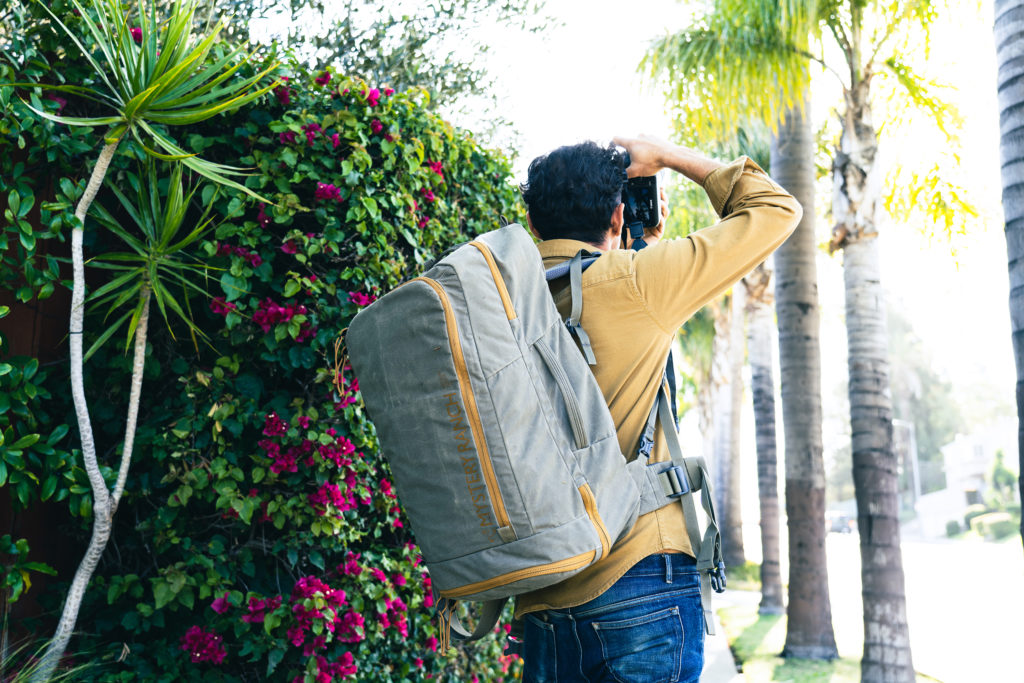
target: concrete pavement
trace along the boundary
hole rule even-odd
[[[716,636],[705,636],[705,661],[703,671],[700,679],[700,683],[743,683],[744,677],[738,671],[724,631],[715,613],[715,626]],[[713,598],[715,607],[721,607],[721,596],[716,594]]]

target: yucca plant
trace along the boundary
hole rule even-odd
[[[84,465],[93,491],[94,524],[90,543],[72,583],[56,633],[31,680],[46,681],[53,673],[73,631],[84,592],[109,538],[113,517],[125,483],[134,433],[134,414],[139,399],[134,380],[124,447],[116,485],[109,491],[99,468],[83,382],[83,331],[85,290],[83,244],[84,219],[105,177],[108,166],[121,141],[129,135],[150,158],[178,162],[210,180],[253,194],[235,179],[245,170],[210,162],[184,151],[166,132],[166,127],[193,124],[255,100],[277,84],[257,85],[278,66],[274,64],[246,79],[235,74],[255,55],[238,47],[228,50],[216,41],[222,27],[219,23],[205,37],[194,35],[193,26],[198,0],[174,0],[168,18],[158,20],[154,4],[131,6],[118,0],[93,0],[88,3],[71,0],[86,34],[79,36],[41,2],[40,4],[95,69],[98,87],[46,84],[48,89],[70,92],[111,108],[109,116],[62,117],[32,108],[39,116],[70,126],[107,127],[103,146],[75,213],[78,222],[72,233],[73,287],[69,334],[72,395],[79,427]],[[127,271],[114,281],[127,286],[109,303],[122,304],[138,294],[130,326],[136,341],[136,364],[141,364],[150,299],[155,297],[162,312],[175,306],[163,287],[160,270],[148,259],[145,267]],[[150,227],[168,228],[169,221],[149,215]],[[162,237],[156,243],[137,241],[128,245],[146,250],[158,245]],[[146,225],[140,206],[140,225]],[[135,369],[141,383],[141,365]],[[96,56],[86,46],[94,44]]]

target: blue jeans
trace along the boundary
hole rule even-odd
[[[693,558],[683,554],[657,554],[645,558],[631,568],[607,591],[593,600],[575,607],[531,613],[525,616],[523,652],[525,683],[570,682],[665,683],[698,681],[703,666],[704,628],[698,575]]]

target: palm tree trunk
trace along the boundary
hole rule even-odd
[[[755,423],[762,558],[760,572],[762,596],[758,611],[763,614],[782,614],[784,610],[780,566],[779,509],[777,469],[776,418],[772,353],[772,327],[773,321],[770,290],[771,272],[763,262],[751,276],[744,279],[747,297],[748,334],[747,341],[748,354],[751,370],[751,385]]]
[[[880,281],[880,262],[877,235],[877,208],[881,195],[880,172],[877,163],[878,142],[871,115],[869,78],[861,78],[845,93],[846,103],[840,147],[834,159],[833,246],[843,248],[852,441],[853,475],[858,510],[864,619],[864,649],[861,667],[862,681],[915,681],[906,612],[899,523],[898,463],[894,449],[884,293]]]
[[[1016,389],[1019,455],[1021,465],[1018,485],[1021,499],[1024,500],[1024,0],[996,0],[994,31],[997,54],[1001,144],[1002,194],[1008,255],[1012,336],[1017,375]],[[1024,539],[1024,520],[1019,531]]]
[[[720,299],[711,305],[714,319],[714,331],[711,376],[713,455],[711,463],[715,486],[714,492],[715,498],[714,503],[722,536],[723,554],[730,543],[727,532],[731,523],[729,500],[736,494],[730,489],[732,460],[730,444],[732,417],[732,403],[730,391],[730,365],[729,350],[731,315],[731,307],[728,299]]]
[[[781,121],[771,147],[771,176],[799,200],[804,214],[794,234],[775,252],[776,296],[779,336],[781,388],[785,450],[785,493],[789,547],[789,570],[786,644],[782,655],[789,657],[831,659],[838,657],[833,630],[825,550],[824,510],[825,488],[822,435],[820,323],[817,287],[814,194],[814,144],[807,97],[804,108],[790,110]]]
[[[725,502],[728,510],[726,526],[722,527],[724,561],[729,566],[742,566],[746,561],[743,542],[742,525],[741,452],[741,419],[744,390],[743,375],[745,344],[744,317],[743,313],[744,287],[737,282],[730,297],[729,360],[729,385],[728,392],[730,404],[728,431],[728,495]]]
[[[69,330],[70,368],[72,396],[79,428],[84,466],[92,487],[94,524],[89,546],[72,583],[57,630],[41,659],[40,665],[32,674],[32,682],[50,680],[73,632],[79,607],[86,587],[98,562],[110,534],[112,514],[110,497],[98,464],[83,380],[83,335],[85,288],[83,244],[84,224],[87,212],[98,192],[119,143],[115,142],[104,145],[102,149],[85,190],[76,207],[75,214],[77,224],[72,231],[73,287]]]

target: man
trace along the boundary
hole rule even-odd
[[[632,459],[662,379],[665,361],[676,331],[697,310],[732,286],[785,241],[801,218],[801,205],[745,157],[726,165],[656,138],[644,137],[612,141],[630,152],[629,176],[651,176],[666,167],[703,186],[722,221],[681,239],[661,241],[667,207],[661,205],[662,224],[645,232],[643,249],[633,249],[623,225],[623,157],[614,146],[603,148],[591,142],[560,148],[531,162],[522,190],[531,231],[539,238],[545,269],[571,258],[580,250],[604,253],[583,273],[582,323],[597,362],[592,368],[615,421],[621,451]],[[524,619],[524,681],[604,681],[630,682],[697,681],[703,665],[704,627],[697,572],[680,505],[670,505],[640,517],[606,557],[562,583],[518,597],[516,616]],[[563,318],[570,312],[569,278],[552,281],[552,293]],[[670,459],[659,426],[650,462]]]

